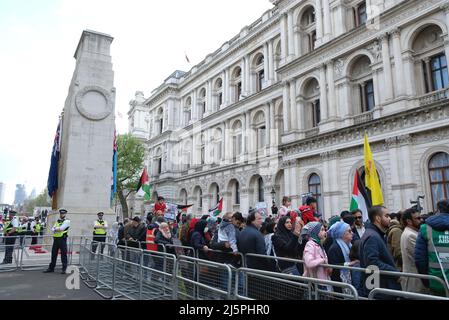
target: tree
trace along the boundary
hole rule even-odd
[[[145,147],[141,141],[129,134],[122,135],[117,135],[117,193],[123,212],[123,218],[128,218],[128,210],[127,199],[132,192],[137,188],[144,163]]]
[[[33,213],[35,207],[51,207],[51,204],[48,199],[47,194],[48,192],[46,187],[36,198],[26,200],[24,204],[24,212],[27,213]]]

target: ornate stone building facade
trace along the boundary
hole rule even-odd
[[[449,54],[449,5],[447,0],[404,1],[400,0],[271,0],[274,6],[261,17],[188,72],[176,71],[146,99],[141,92],[136,93],[129,112],[130,132],[144,140],[148,148],[147,164],[156,193],[179,203],[194,203],[193,213],[204,213],[216,204],[220,197],[224,197],[224,210],[240,210],[245,214],[250,206],[265,201],[270,208],[273,198],[278,205],[284,195],[292,196],[294,207],[301,205],[301,194],[312,193],[319,199],[319,209],[328,217],[348,208],[355,169],[363,175],[363,134],[368,132],[387,207],[394,211],[410,206],[410,200],[425,194],[424,209],[433,212],[437,200],[449,196],[449,113],[448,96],[449,78],[446,58]]]

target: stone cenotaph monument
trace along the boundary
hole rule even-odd
[[[57,207],[63,207],[68,210],[67,218],[71,220],[69,235],[92,235],[94,222],[99,211],[105,212],[104,218],[108,223],[110,228],[116,217],[110,206],[110,201],[115,120],[115,99],[114,76],[110,52],[110,48],[113,38],[109,35],[93,31],[85,30],[82,34],[75,53],[76,65],[65,104],[63,114],[58,179],[59,187],[56,195]],[[60,215],[56,212],[49,217],[49,228]]]

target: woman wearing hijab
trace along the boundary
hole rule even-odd
[[[191,244],[198,252],[198,257],[201,259],[208,260],[207,251],[209,250],[205,236],[205,231],[204,231],[207,226],[207,221],[205,220],[199,220],[195,225],[194,230],[191,237]]]
[[[289,258],[296,259],[300,259],[300,246],[299,237],[302,229],[301,220],[298,218],[294,226],[292,223],[292,219],[288,216],[284,216],[279,219],[277,226],[277,229],[272,237],[272,241],[274,249],[276,256]],[[296,275],[301,275],[298,269],[296,263],[279,260],[278,263],[279,269],[284,273]]]
[[[350,225],[341,221],[336,223],[329,229],[328,233],[334,240],[334,242],[330,248],[328,254],[329,264],[351,266],[358,262],[356,261],[351,261],[350,257],[350,253],[352,245],[351,240],[352,242],[353,235],[352,230]],[[331,279],[333,281],[346,283],[351,284],[351,275],[350,270],[336,269],[334,268],[332,272]],[[334,291],[341,292],[341,288],[336,287]]]
[[[328,260],[327,256],[322,244],[326,238],[326,232],[324,227],[322,223],[318,222],[310,222],[305,226],[308,230],[310,238],[305,247],[303,256],[304,264],[304,272],[303,276],[313,278],[325,280],[330,280],[330,274],[332,270],[328,268],[320,266],[322,264],[327,264]],[[331,286],[326,286],[327,290],[331,290]]]

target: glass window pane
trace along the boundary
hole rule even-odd
[[[435,90],[439,90],[443,88],[443,86],[440,72],[438,71],[436,71],[432,73],[433,85],[433,89]]]
[[[446,184],[445,185],[445,193],[444,198],[447,199],[449,198],[449,183],[448,183]]]
[[[439,69],[440,69],[440,61],[439,57],[434,57],[436,58],[431,59],[431,65],[432,71]]]
[[[445,54],[444,54],[440,56],[440,63],[441,67],[445,67],[447,66],[447,62]]]
[[[447,170],[444,170],[445,174],[445,180],[448,181],[449,181],[449,169],[445,169]]]
[[[446,66],[441,72],[442,72],[443,84],[444,88],[447,88],[449,85],[449,79],[448,70]]]
[[[432,190],[433,200],[435,204],[439,201],[443,199],[444,199],[444,193],[443,186],[442,184],[438,184],[436,185],[432,185]]]
[[[441,152],[436,154],[431,158],[431,159],[429,163],[429,168],[436,168],[449,167],[449,154]]]
[[[368,111],[370,111],[374,109],[375,103],[374,94],[371,94],[367,96],[367,107]]]
[[[316,174],[312,174],[309,179],[309,184],[318,184],[322,183],[320,181],[320,177]]]
[[[439,182],[443,180],[442,173],[442,171],[440,170],[431,170],[430,172],[430,176],[431,182]]]

